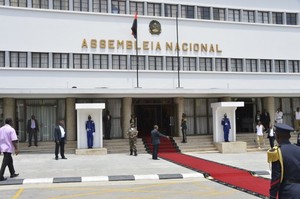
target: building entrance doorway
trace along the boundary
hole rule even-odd
[[[153,130],[153,125],[158,125],[159,127],[159,131],[164,134],[167,135],[172,135],[172,131],[174,130],[174,107],[173,103],[164,103],[165,101],[159,100],[160,99],[150,100],[145,99],[141,100],[136,100],[134,104],[134,112],[137,118],[137,128],[139,132],[138,137],[141,137],[150,136],[151,130]],[[167,100],[167,101],[168,102],[172,102],[172,100]]]
[[[239,101],[244,101],[244,107],[238,107],[236,111],[236,129],[237,133],[245,133],[254,132],[254,117],[253,119],[255,103],[246,99],[239,99]]]

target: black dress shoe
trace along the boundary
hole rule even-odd
[[[12,178],[19,176],[19,174],[15,174],[17,173],[13,174],[9,177]]]
[[[55,160],[58,160],[58,157],[55,157]]]
[[[1,179],[0,177],[0,181],[4,181],[8,179],[3,177]]]
[[[68,159],[66,157],[62,157],[62,159]]]

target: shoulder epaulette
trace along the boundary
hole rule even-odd
[[[280,182],[284,181],[283,180],[284,170],[283,164],[283,160],[280,148],[276,146],[274,147],[273,148],[268,150],[267,155],[268,153],[268,163],[270,163],[278,161],[280,162],[281,172],[281,177]]]
[[[268,163],[275,162],[279,160],[279,150],[278,152],[279,148],[276,146],[274,147],[273,148],[268,150],[267,154],[268,160],[267,159]]]

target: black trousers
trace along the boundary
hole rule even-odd
[[[0,179],[4,177],[4,173],[5,173],[6,166],[8,166],[10,174],[12,175],[15,174],[14,166],[13,165],[13,161],[12,154],[7,152],[3,152],[4,157],[3,158],[2,164],[0,172]]]
[[[63,138],[58,142],[54,142],[56,143],[55,146],[55,157],[58,158],[58,153],[60,148],[60,154],[63,159],[65,157],[64,154],[65,138]]]
[[[37,130],[35,129],[29,129],[31,130],[27,133],[29,133],[29,137],[28,142],[29,140],[29,146],[33,145],[32,144],[32,137],[34,137],[34,143],[36,147],[37,145]]]
[[[157,159],[158,153],[159,144],[154,144],[153,147],[152,155],[152,159]]]

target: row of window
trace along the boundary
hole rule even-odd
[[[205,7],[201,6],[179,5],[175,4],[153,3],[129,1],[129,10],[127,11],[127,0],[53,0],[53,5],[49,5],[49,0],[32,0],[32,7],[34,8],[49,9],[50,6],[57,10],[69,10],[89,12],[100,12],[107,13],[109,12],[119,14],[135,14],[136,11],[140,15],[156,16],[175,17],[178,13],[179,17],[186,18],[210,20],[230,21],[239,22],[257,23],[278,24],[295,25],[299,24],[298,19],[299,13],[273,12],[266,11],[233,9],[229,8]],[[27,0],[9,0],[9,6],[25,7],[29,6]],[[5,5],[5,0],[0,0],[0,5]],[[73,8],[70,8],[70,4],[72,1]],[[109,6],[110,4],[111,10],[109,11]],[[90,11],[90,3],[92,6]]]
[[[247,72],[259,72],[300,73],[300,60],[291,60],[251,59],[219,58],[197,57],[180,57],[178,63],[178,57],[168,56],[165,57],[161,56],[139,56],[127,55],[87,54],[50,53],[38,53],[16,52],[8,52],[9,56],[8,67],[15,68],[60,68],[67,69],[71,68],[78,69],[110,69],[135,70],[138,64],[139,70],[177,70],[180,62],[180,69],[186,71],[214,71]],[[0,54],[0,67],[5,67],[5,52],[1,51]],[[31,56],[30,63],[27,55]]]

